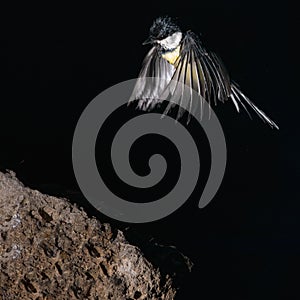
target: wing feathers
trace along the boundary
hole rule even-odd
[[[138,100],[138,108],[144,110],[149,110],[153,108],[157,103],[162,101],[166,99],[161,97],[166,88],[168,83],[171,79],[175,71],[174,66],[169,63],[164,59],[161,56],[157,47],[155,46],[150,49],[150,50],[144,59],[140,73],[130,98],[129,103],[133,101]]]
[[[229,75],[220,58],[214,53],[208,53],[197,38],[192,32],[188,32],[182,42],[181,55],[179,60],[177,63],[177,67],[172,80],[179,81],[192,88],[196,91],[200,99],[200,116],[202,120],[204,108],[204,99],[209,105],[209,113],[211,101],[216,105],[218,101],[224,101],[231,99],[237,110],[239,113],[240,109],[239,106],[243,107],[249,116],[251,117],[246,105],[252,108],[260,118],[271,126],[278,129],[278,127],[269,117],[246,97],[235,83],[231,82]],[[181,97],[185,99],[178,99],[178,92],[182,90],[182,85],[178,84],[172,84],[172,88],[168,90],[172,98],[172,102],[182,106],[190,112],[198,101],[192,101],[195,100],[192,96],[186,97]],[[181,117],[182,113],[181,111],[177,117]],[[168,109],[164,112],[167,113]]]
[[[170,100],[164,113],[166,115],[174,104],[178,104],[179,108],[176,119],[180,118],[186,109],[190,113],[196,109],[200,103],[200,118],[202,119],[204,112],[205,100],[208,104],[210,116],[211,100],[215,105],[220,101],[224,102],[230,98],[239,113],[241,105],[251,118],[251,116],[246,106],[251,107],[260,118],[271,126],[278,129],[278,127],[263,111],[258,108],[244,95],[236,84],[230,80],[228,72],[220,59],[216,54],[207,52],[198,39],[196,35],[191,32],[187,32],[180,45],[180,54],[174,65],[163,59],[158,46],[154,46],[148,53],[143,62],[142,68],[129,102],[135,100],[139,100],[138,107],[145,110],[152,109],[157,103],[166,99]],[[146,77],[153,77],[151,81]],[[195,92],[198,97],[195,99]]]

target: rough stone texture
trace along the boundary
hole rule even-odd
[[[173,299],[175,294],[171,278],[167,275],[163,275],[146,259],[138,248],[128,243],[120,230],[112,230],[108,224],[102,224],[94,218],[89,218],[84,211],[71,204],[68,200],[42,194],[38,191],[24,187],[16,178],[13,172],[4,174],[0,172],[0,299],[106,299]]]

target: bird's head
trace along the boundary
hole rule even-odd
[[[182,38],[182,33],[178,25],[174,23],[174,22],[170,17],[166,16],[164,17],[160,17],[155,20],[150,28],[149,35],[148,39],[143,43],[143,45],[148,44],[160,44],[163,49],[168,50],[174,49],[178,46]]]

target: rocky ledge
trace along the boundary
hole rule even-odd
[[[109,224],[101,223],[96,218],[89,218],[83,210],[72,204],[66,199],[46,195],[26,187],[16,178],[14,172],[0,173],[0,299],[6,300],[13,299],[125,299],[174,299],[176,291],[173,285],[172,278],[167,274],[163,274],[146,259],[141,250],[127,241],[120,230],[113,230]]]

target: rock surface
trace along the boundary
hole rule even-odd
[[[109,224],[103,224],[94,218],[89,218],[84,211],[71,204],[68,200],[42,194],[38,191],[27,188],[16,178],[14,172],[0,173],[0,299],[106,299],[166,299],[174,299],[175,291],[170,276],[161,274],[144,256],[138,248],[128,243],[121,231],[112,229]]]

